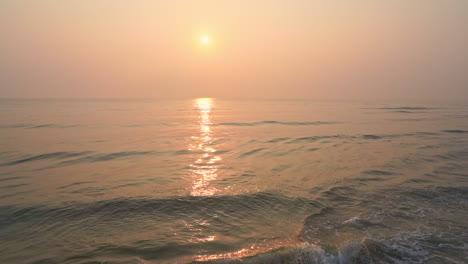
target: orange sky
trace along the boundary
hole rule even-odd
[[[468,1],[460,0],[345,0],[293,0],[239,0],[235,1],[211,0],[130,1],[120,0],[43,0],[39,1],[3,0],[0,4],[0,97],[40,97],[175,98],[198,97],[245,98],[359,99],[367,100],[398,99],[453,99],[468,98]],[[210,45],[200,45],[200,39],[204,34],[210,37]]]

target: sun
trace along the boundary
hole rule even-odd
[[[200,42],[202,45],[206,45],[210,44],[210,37],[208,35],[204,35],[200,37]]]

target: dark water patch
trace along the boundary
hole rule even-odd
[[[136,156],[140,156],[153,155],[161,154],[161,152],[151,151],[126,151],[122,152],[118,152],[105,154],[100,154],[90,155],[76,159],[64,161],[59,163],[58,166],[74,165],[77,164],[85,163],[100,162],[109,161]]]
[[[337,124],[337,122],[327,122],[323,121],[307,122],[294,122],[274,121],[259,121],[261,122],[256,122],[244,123],[240,122],[236,123],[217,123],[213,125],[216,126],[250,126],[271,125],[276,125],[295,126],[307,126],[322,125],[333,124]]]
[[[435,135],[440,135],[439,133],[429,132],[414,132],[416,133],[408,134],[406,135],[414,135],[418,136],[419,134],[419,136],[428,135],[437,136]]]
[[[275,143],[288,140],[291,138],[289,137],[281,137],[283,138],[278,138],[272,139],[266,142],[269,143]]]
[[[243,153],[240,155],[238,156],[241,157],[246,157],[252,155],[253,155],[266,149],[267,148],[259,148],[254,150],[253,150]]]
[[[449,133],[455,133],[457,134],[468,133],[468,131],[466,130],[442,130],[442,132]]]
[[[408,181],[404,181],[407,183],[430,183],[433,181],[426,179],[417,178],[413,178],[411,179],[406,180]]]
[[[437,148],[437,146],[431,145],[428,145],[419,147],[417,148],[421,149],[432,149]]]
[[[466,161],[468,157],[468,150],[462,150],[460,151],[451,151],[444,154],[436,155],[435,154],[435,158],[442,160],[451,161],[451,160],[456,161]]]
[[[406,106],[402,107],[387,107],[369,108],[363,108],[366,109],[374,109],[391,110],[431,110],[438,109],[440,108],[423,107],[411,107]]]
[[[20,187],[29,185],[30,184],[22,183],[20,184],[16,184],[6,185],[0,186],[0,189],[12,189]]]
[[[231,151],[229,150],[217,150],[211,153],[215,154],[213,155],[218,155],[228,153]]]
[[[200,150],[195,151],[191,150],[187,150],[185,149],[183,150],[179,150],[174,152],[175,155],[181,155],[198,154],[203,154],[206,153]]]
[[[416,189],[417,188],[405,189],[398,192],[403,198],[404,202],[416,203],[423,204],[425,208],[421,208],[426,211],[424,217],[427,217],[427,211],[436,211],[440,207],[446,210],[456,209],[458,213],[463,213],[459,210],[468,210],[468,187],[463,186],[463,187],[434,186],[433,186],[431,187],[422,188]]]
[[[388,176],[397,175],[397,173],[387,171],[375,170],[366,170],[361,172],[364,174],[372,175],[383,176]]]
[[[429,187],[431,188],[421,190],[421,192],[426,192],[430,194],[430,196],[436,197],[447,196],[456,196],[463,197],[463,199],[468,200],[468,187],[466,186],[453,187],[445,186],[437,186],[433,187]],[[465,205],[468,206],[468,204]]]
[[[77,186],[79,185],[88,184],[95,183],[95,181],[85,181],[81,182],[76,182],[63,186],[62,186],[57,189],[65,189],[71,187]]]
[[[116,189],[130,187],[145,185],[145,183],[143,182],[136,182],[134,183],[129,183],[116,186],[115,186],[109,189]]]
[[[207,145],[217,145],[223,143],[228,142],[232,139],[226,138],[219,138],[217,139],[216,139],[210,144]]]
[[[394,111],[390,111],[388,112],[395,113],[403,113],[407,114],[416,113],[423,113],[421,112],[417,112],[402,110],[396,110]]]
[[[371,181],[369,182],[376,181],[382,181],[386,180],[384,178],[374,177],[370,177],[368,178],[356,178],[352,179],[355,181],[362,182],[367,182]]]
[[[363,135],[362,138],[365,139],[379,139],[383,138],[381,136],[373,135]]]
[[[40,128],[49,128],[56,127],[56,125],[52,124],[41,124],[43,125],[39,125],[28,127],[29,128],[33,129]]]
[[[266,153],[265,154],[265,155],[270,156],[279,157],[291,155],[291,153],[293,153],[297,151],[301,150],[301,148],[291,148],[293,149],[289,149],[282,151],[284,150],[278,151],[274,151]]]
[[[420,161],[431,163],[436,162],[436,159],[424,157],[419,158],[422,160]]]
[[[0,182],[4,181],[8,181],[20,179],[27,178],[23,176],[16,176],[14,177],[0,178]]]
[[[89,186],[91,187],[87,187],[71,191],[70,192],[70,193],[75,194],[81,194],[93,197],[98,197],[104,195],[106,191],[107,191],[112,188],[106,187],[95,187]]]
[[[0,166],[10,166],[24,163],[37,161],[44,160],[49,160],[51,159],[58,160],[71,158],[85,155],[92,152],[86,151],[84,152],[57,152],[49,153],[33,156],[28,158],[22,159],[17,160],[6,163],[0,164]]]
[[[434,174],[445,175],[458,176],[463,177],[467,177],[468,179],[468,173],[461,173],[453,172],[449,170],[434,170],[433,172]]]
[[[30,191],[22,191],[20,192],[16,191],[13,193],[11,193],[3,195],[0,196],[0,199],[2,199],[18,196],[20,197],[25,194],[30,193],[32,192]],[[1,208],[0,210],[1,211]],[[1,213],[0,214],[1,216]]]
[[[393,134],[380,135],[380,137],[385,138],[393,138],[410,137],[422,137],[420,138],[427,136],[436,136],[440,135],[439,133],[429,132],[415,132],[411,133]]]
[[[32,129],[36,129],[55,128],[70,128],[79,127],[79,125],[70,125],[52,124],[13,124],[9,125],[2,125],[1,124],[0,129],[11,128],[17,128]]]
[[[323,190],[323,188],[321,187],[316,186],[316,187],[311,188],[308,192],[312,194],[317,194]]]
[[[325,139],[342,138],[346,138],[346,136],[340,135],[333,135],[331,136],[317,136],[305,137],[297,138],[293,140],[288,142],[288,143],[292,143],[309,142],[314,142]]]

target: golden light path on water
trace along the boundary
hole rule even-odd
[[[210,182],[217,178],[217,172],[220,166],[222,158],[219,156],[215,155],[216,151],[211,145],[214,139],[214,134],[211,128],[212,123],[211,120],[211,113],[213,106],[213,99],[209,98],[198,98],[194,100],[194,105],[199,113],[198,120],[199,130],[199,134],[192,137],[192,142],[189,146],[190,151],[200,152],[201,155],[194,163],[190,164],[190,173],[192,178],[191,195],[196,196],[211,196],[218,192],[216,188],[210,186]]]
[[[211,183],[218,178],[218,171],[222,165],[222,158],[215,154],[217,150],[213,148],[213,143],[215,139],[215,135],[212,126],[211,114],[214,107],[214,99],[210,98],[198,98],[193,101],[194,108],[198,111],[197,121],[198,127],[198,134],[191,137],[192,142],[189,145],[188,149],[193,152],[200,153],[200,157],[190,164],[189,175],[191,178],[190,195],[195,196],[211,196],[218,194],[222,191],[214,187]],[[242,249],[229,253],[201,255],[194,256],[194,260],[201,261],[207,261],[216,259],[239,258],[250,256],[287,246],[297,243],[296,238],[279,241],[275,241],[264,243],[254,243]],[[186,221],[185,225],[193,234],[189,241],[196,243],[204,243],[217,240],[233,239],[219,233],[213,232],[209,232],[206,228],[210,226],[210,222],[205,219],[191,219],[190,221]]]

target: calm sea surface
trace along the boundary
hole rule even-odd
[[[459,104],[333,103],[305,101],[227,101],[212,99],[169,101],[145,100],[4,100],[0,101],[0,263],[303,263],[465,263],[468,254],[468,106]]]

